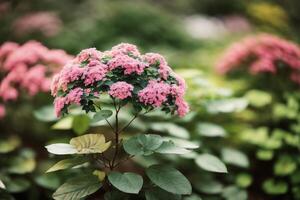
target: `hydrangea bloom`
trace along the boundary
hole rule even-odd
[[[61,50],[51,50],[44,46],[40,43],[35,41],[30,41],[22,45],[12,42],[7,42],[0,46],[0,72],[2,77],[0,84],[0,101],[5,102],[11,100],[16,100],[22,89],[31,96],[35,95],[39,92],[48,92],[50,89],[52,75],[58,71],[62,65],[66,64],[69,59],[70,61],[72,57]]]
[[[135,45],[123,43],[113,47],[110,51],[101,52],[93,48],[81,51],[74,59],[67,63],[61,71],[53,79],[51,89],[52,95],[56,98],[54,104],[58,116],[68,111],[68,106],[72,104],[79,104],[87,111],[95,111],[95,101],[104,93],[109,94],[112,99],[119,101],[123,101],[122,105],[130,102],[138,110],[142,109],[149,110],[156,108],[160,108],[164,111],[174,113],[176,112],[179,116],[184,116],[189,110],[188,104],[183,99],[186,88],[185,82],[171,70],[163,56],[153,53],[142,55]]]
[[[217,68],[218,72],[223,73],[227,73],[235,70],[243,66],[249,66],[249,72],[253,74],[262,73],[269,73],[273,74],[277,73],[282,65],[286,67],[286,71],[291,74],[290,75],[291,80],[299,84],[299,79],[298,79],[300,72],[300,49],[297,45],[293,43],[272,35],[264,34],[260,34],[262,35],[248,37],[240,42],[233,45],[229,49],[225,54],[223,58],[218,62]]]

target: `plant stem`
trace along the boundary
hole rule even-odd
[[[115,99],[114,100],[114,104],[116,112],[115,116],[116,124],[115,133],[114,131],[115,135],[115,152],[113,157],[111,167],[111,169],[112,171],[115,166],[115,162],[118,154],[119,148],[119,122],[118,115],[121,108],[121,105],[117,106]]]

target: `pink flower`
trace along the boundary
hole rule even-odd
[[[128,55],[130,54],[137,57],[140,56],[140,53],[136,46],[131,44],[126,43],[122,43],[113,47],[109,54],[111,54],[113,57],[121,55]]]
[[[175,105],[177,106],[177,112],[180,117],[182,117],[186,115],[189,111],[189,107],[186,101],[185,102],[182,96],[179,97],[177,97],[175,101]]]
[[[108,66],[110,71],[119,67],[123,68],[124,70],[124,74],[130,74],[135,72],[136,73],[139,75],[143,73],[145,66],[146,68],[146,64],[138,60],[126,55],[119,55],[115,57],[108,62]]]
[[[161,54],[153,53],[148,53],[143,56],[143,58],[144,60],[150,64],[148,65],[158,65],[159,67],[159,69],[158,70],[161,77],[166,80],[168,77],[171,70],[163,56],[159,55]]]
[[[130,84],[127,83],[123,81],[119,81],[111,85],[110,88],[109,93],[112,97],[120,99],[126,99],[128,97],[132,96],[132,92],[134,87]]]
[[[147,105],[151,105],[155,107],[160,107],[163,103],[167,101],[167,95],[170,94],[170,85],[167,84],[163,82],[159,82],[155,80],[151,80],[145,88],[140,91],[139,91],[138,95],[139,97],[139,101]]]
[[[16,43],[12,42],[7,42],[3,44],[0,48],[0,60],[3,59],[18,48],[20,46]]]
[[[56,97],[54,101],[54,107],[57,118],[58,117],[61,115],[61,112],[64,107],[66,103],[66,98],[64,97]]]
[[[86,67],[84,72],[83,75],[82,79],[84,80],[84,84],[87,86],[88,85],[90,85],[98,81],[102,80],[105,76],[107,72],[107,69],[108,67],[100,62],[92,66]]]
[[[83,89],[78,87],[76,88],[71,90],[66,97],[66,99],[65,103],[68,104],[73,104],[80,105],[81,98],[83,94]]]
[[[63,69],[60,74],[59,87],[60,88],[64,91],[65,91],[69,88],[67,88],[68,84],[76,80],[79,80],[83,74],[84,72],[84,68],[77,64],[73,64],[71,61],[70,63],[66,65]]]
[[[94,60],[92,59],[96,59],[100,60],[102,56],[102,53],[99,51],[95,49],[97,48],[88,48],[90,49],[85,49],[81,51],[77,57],[75,59],[76,62],[81,63],[88,60],[89,59]]]

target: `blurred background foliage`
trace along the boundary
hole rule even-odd
[[[222,53],[230,44],[249,34],[264,32],[275,34],[296,42],[300,42],[300,2],[296,0],[275,1],[267,0],[242,1],[236,0],[122,0],[66,0],[62,1],[56,0],[1,0],[0,5],[0,43],[7,41],[25,42],[29,40],[37,40],[49,47],[63,49],[72,54],[77,54],[81,49],[93,47],[103,50],[121,42],[127,42],[135,44],[145,51],[155,51],[165,55],[171,66],[186,79],[189,87],[186,97],[190,104],[192,112],[182,120],[162,116],[159,112],[142,118],[128,133],[137,132],[158,133],[175,138],[180,142],[186,144],[193,142],[200,145],[199,149],[186,157],[153,157],[146,159],[138,158],[134,161],[141,166],[147,165],[151,162],[164,162],[171,163],[180,169],[191,179],[194,194],[186,200],[221,200],[244,200],[249,199],[258,200],[279,199],[277,200],[300,199],[300,159],[299,155],[300,133],[300,96],[297,90],[288,90],[284,93],[269,90],[267,85],[264,90],[254,85],[257,81],[246,75],[228,79],[217,74],[214,69],[215,64]],[[0,199],[48,199],[54,189],[58,187],[64,179],[73,175],[62,172],[44,175],[44,171],[54,163],[55,159],[48,159],[48,154],[42,147],[48,142],[66,141],[83,130],[74,130],[72,117],[56,122],[51,105],[52,99],[49,95],[42,94],[29,100],[24,93],[24,99],[10,104],[5,118],[1,120],[0,149],[0,178],[6,186],[6,192],[0,189]],[[208,155],[227,164],[228,174],[215,174],[205,171],[200,155]],[[86,118],[76,112],[74,116],[86,130],[91,126]],[[268,79],[260,79],[259,84],[268,85]],[[136,168],[136,164],[130,163],[125,167]],[[124,115],[124,119],[128,119],[129,109]]]

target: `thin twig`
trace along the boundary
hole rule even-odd
[[[128,155],[127,157],[119,161],[114,167],[118,167],[121,163],[125,162],[134,157],[134,155]]]
[[[110,122],[105,118],[105,120],[112,130],[114,133],[115,131]],[[94,103],[95,106],[101,110],[102,110],[101,106]]]

